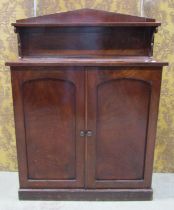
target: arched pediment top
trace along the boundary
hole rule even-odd
[[[156,22],[155,23],[155,19],[144,17],[135,16],[126,14],[122,14],[113,12],[106,11],[93,9],[84,8],[84,9],[75,10],[47,15],[17,20],[15,24],[14,22],[12,25],[17,26],[24,26],[25,24],[29,26],[30,24],[34,26],[35,25],[40,25],[38,24],[45,25],[65,25],[80,24],[84,25],[89,24],[106,24],[110,23],[114,24],[125,23],[142,23],[151,24],[155,26],[157,26],[161,24]]]

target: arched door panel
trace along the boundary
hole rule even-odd
[[[149,152],[155,139],[151,134],[155,132],[153,126],[157,116],[157,112],[153,110],[154,104],[158,103],[157,97],[160,84],[156,80],[160,73],[147,70],[127,70],[116,68],[112,70],[102,67],[104,68],[95,67],[97,68],[88,68],[88,77],[87,81],[88,85],[87,102],[88,100],[87,111],[87,129],[92,131],[92,135],[87,138],[87,167],[86,184],[88,188],[142,188],[150,185],[150,181],[148,174],[148,163],[154,155]]]
[[[80,188],[84,187],[84,167],[85,145],[84,138],[79,135],[80,131],[84,128],[85,119],[84,118],[85,107],[84,103],[84,73],[83,68],[64,67],[48,68],[35,68],[31,70],[25,66],[26,71],[16,71],[12,72],[12,78],[15,88],[13,91],[16,125],[16,133],[18,141],[17,147],[19,151],[24,151],[19,156],[18,160],[21,173],[20,182],[23,188]]]

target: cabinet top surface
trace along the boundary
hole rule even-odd
[[[146,56],[131,56],[133,57],[127,56],[120,56],[122,57],[112,58],[104,57],[100,58],[96,57],[97,58],[23,58],[16,60],[18,61],[6,62],[7,67],[8,66],[166,66],[169,64],[166,62],[162,62]]]
[[[155,21],[155,19],[143,17],[134,16],[111,12],[99,10],[89,9],[80,9],[78,10],[70,11],[41,16],[24,19],[17,20],[16,23],[12,23],[13,26],[20,27],[45,27],[45,26],[49,27],[60,26],[153,26],[155,27],[160,25],[160,23]]]

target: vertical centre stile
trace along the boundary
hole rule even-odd
[[[85,68],[85,132],[88,128],[88,124],[87,126],[88,120],[88,72]],[[87,170],[87,164],[88,166],[87,161],[87,135],[85,135],[85,168],[84,172],[85,182],[84,184],[86,189],[87,183],[87,173],[88,175]]]

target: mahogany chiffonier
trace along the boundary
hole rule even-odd
[[[19,199],[66,200],[152,200],[152,192],[151,183],[156,130],[161,82],[162,68],[168,63],[155,60],[152,56],[153,52],[154,34],[160,24],[153,19],[90,9],[77,10],[19,20],[12,24],[18,37],[19,60],[5,63],[10,66],[11,72],[16,132],[17,151],[20,184]]]

